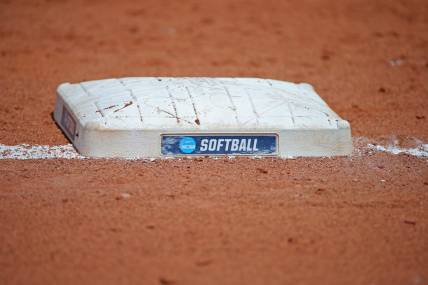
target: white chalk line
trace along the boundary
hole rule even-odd
[[[50,145],[31,145],[27,144],[9,145],[0,144],[0,160],[8,159],[17,160],[57,159],[89,159],[76,152],[72,144],[48,146]],[[423,143],[419,140],[415,139],[413,140],[417,142],[416,146],[409,148],[400,147],[397,141],[393,140],[389,144],[384,145],[373,142],[368,142],[371,140],[362,137],[354,139],[354,151],[353,155],[361,156],[368,152],[384,152],[395,155],[404,154],[421,158],[428,158],[428,144]],[[144,160],[148,160],[152,161],[155,159],[141,159]],[[133,161],[137,159],[129,159]]]
[[[396,155],[401,154],[405,154],[418,157],[428,157],[428,144],[422,144],[416,147],[412,148],[404,148],[394,145],[389,145],[385,146],[374,144],[368,144],[368,148],[379,152],[385,152]]]
[[[79,155],[71,144],[50,146],[48,145],[32,145],[26,144],[12,145],[8,145],[0,144],[0,159],[13,159],[18,160],[41,159],[82,159],[86,158],[80,155]]]

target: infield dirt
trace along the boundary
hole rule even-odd
[[[404,144],[412,139],[428,142],[428,1],[353,1],[305,1],[145,1],[139,4],[133,1],[2,1],[0,6],[0,143],[10,145],[25,143],[58,145],[68,142],[51,118],[56,96],[55,88],[61,83],[124,76],[250,76],[311,83],[326,102],[342,117],[350,122],[358,143],[356,153],[351,157],[283,160],[273,159],[217,159],[134,161],[106,160],[0,160],[0,284],[373,284],[428,284],[428,162],[426,158],[366,151],[365,145],[397,138]]]

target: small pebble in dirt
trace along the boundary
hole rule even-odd
[[[393,66],[401,66],[404,62],[404,60],[400,58],[395,58],[397,59],[391,59],[389,62],[390,65]]]
[[[212,260],[200,260],[202,261],[198,261],[195,263],[196,265],[201,267],[210,265],[212,262]]]
[[[175,282],[173,280],[167,279],[163,277],[160,277],[159,279],[159,283],[162,285],[168,285],[175,284]]]
[[[266,174],[269,172],[266,170],[261,168],[257,168],[257,170],[261,173]]]
[[[360,105],[355,104],[351,104],[351,106],[352,108],[357,110],[361,110],[362,109],[358,106]]]
[[[135,34],[138,33],[139,29],[137,26],[133,26],[128,29],[131,34]]]
[[[375,32],[373,35],[376,37],[381,38],[384,36],[383,33],[379,32]]]
[[[326,190],[322,188],[318,188],[315,192],[315,194],[319,194],[317,195],[324,193]]]
[[[321,59],[324,60],[329,60],[330,58],[330,56],[325,54],[321,56]]]
[[[425,116],[422,116],[416,115],[416,119],[421,120],[421,119],[425,119]]]
[[[382,93],[386,93],[386,89],[384,87],[380,87],[378,90],[378,92]]]
[[[387,181],[383,179],[379,180],[383,183]]]
[[[391,31],[389,34],[394,37],[397,38],[400,36],[398,32],[394,31]]]
[[[119,193],[121,194],[114,199],[119,200],[121,200],[130,198],[132,196],[128,193]]]

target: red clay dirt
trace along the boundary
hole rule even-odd
[[[363,151],[350,157],[288,160],[268,159],[212,159],[156,161],[84,160],[0,160],[0,284],[428,284],[428,163],[426,158]],[[335,111],[350,122],[355,136],[377,141],[394,136],[428,141],[428,1],[369,0],[187,1],[8,1],[0,0],[0,144],[64,144],[68,142],[52,120],[57,85],[61,83],[124,76],[252,76],[311,83]]]

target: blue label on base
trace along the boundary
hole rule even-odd
[[[162,135],[161,142],[161,153],[164,155],[277,155],[277,134],[259,135],[188,135]]]

